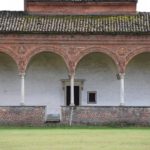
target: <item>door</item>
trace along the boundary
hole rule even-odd
[[[79,106],[80,96],[80,87],[78,86],[74,86],[74,98],[75,106]],[[66,105],[69,106],[70,106],[70,100],[71,102],[70,98],[71,94],[71,90],[70,86],[67,86],[66,89]]]

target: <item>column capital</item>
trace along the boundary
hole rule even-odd
[[[25,76],[25,72],[21,72],[20,74],[19,72],[19,76]]]
[[[118,73],[117,75],[117,79],[120,80],[120,79],[124,79],[125,75],[125,73]]]
[[[70,80],[72,76],[73,78],[75,75],[75,73],[68,74],[69,78]]]
[[[125,76],[125,73],[119,73],[120,76]]]

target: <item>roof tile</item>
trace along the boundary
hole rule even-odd
[[[77,15],[64,16],[59,15],[53,16],[55,15],[36,15],[30,14],[23,12],[17,12],[1,11],[0,14],[0,33],[8,33],[12,32],[23,33],[45,33],[66,34],[77,34],[81,33],[100,34],[124,34],[128,33],[137,34],[137,33],[150,34],[150,13],[140,13],[133,15],[83,15],[85,16]]]

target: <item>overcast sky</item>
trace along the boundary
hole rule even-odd
[[[23,10],[24,6],[23,7],[24,1],[25,0],[0,0],[0,10]],[[139,2],[138,1],[138,6],[137,11],[149,11],[150,13],[150,0],[138,0]]]

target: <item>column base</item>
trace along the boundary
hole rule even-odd
[[[76,105],[74,104],[70,104],[71,107],[74,107]]]
[[[20,103],[21,106],[25,106],[25,103]]]
[[[125,104],[124,103],[120,103],[120,106],[125,106]]]

